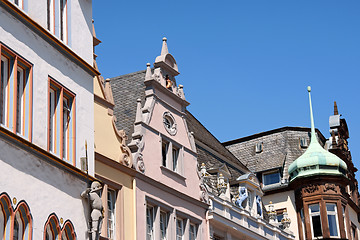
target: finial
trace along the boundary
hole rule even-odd
[[[140,123],[142,120],[142,115],[141,104],[141,100],[139,97],[137,100],[137,107],[135,120],[135,124],[138,123]]]
[[[314,142],[313,141],[317,142],[315,131],[315,128],[314,121],[312,108],[311,95],[311,88],[309,85],[307,88],[309,95],[309,102],[310,110],[311,126],[311,141],[310,143]]]
[[[165,55],[169,53],[168,51],[167,42],[167,38],[165,37],[162,39],[163,41],[161,53],[161,55]]]
[[[337,104],[335,100],[334,103],[334,115],[338,115],[339,114],[338,111]]]
[[[152,75],[150,65],[151,67],[150,63],[147,63],[146,75],[145,76],[145,82],[147,80],[151,80],[152,79]]]

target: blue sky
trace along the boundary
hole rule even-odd
[[[177,78],[177,83],[184,85],[185,96],[191,104],[188,109],[222,142],[285,126],[297,126],[310,127],[307,86],[311,84],[315,124],[325,136],[329,137],[329,117],[333,112],[333,102],[337,101],[339,111],[347,122],[350,134],[349,145],[355,166],[360,167],[360,82],[360,1],[321,0],[283,1],[271,0],[231,1],[129,1],[107,0],[104,6],[104,1],[97,0],[93,2],[93,14],[97,36],[102,42],[96,49],[99,70],[105,78],[117,76],[145,69],[147,61],[152,64],[160,53],[163,36],[167,37],[169,50],[176,60],[181,74]]]

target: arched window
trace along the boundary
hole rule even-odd
[[[60,226],[59,221],[57,216],[53,213],[52,215],[51,213],[45,225],[44,235],[44,239],[47,240],[56,240],[61,230],[60,231]]]
[[[32,240],[32,219],[28,205],[24,201],[20,201],[17,206],[14,212],[11,201],[9,197],[5,192],[0,195],[0,239],[23,240]]]
[[[48,218],[45,225],[44,230],[44,240],[76,240],[76,236],[73,225],[70,220],[65,221],[65,222],[62,228],[60,226],[59,220],[55,213],[52,213]]]
[[[32,238],[32,219],[29,208],[25,202],[21,201],[18,205],[14,213],[14,219],[13,236],[12,240],[31,240]]]
[[[11,202],[10,199],[6,193],[2,193],[0,196],[0,239],[10,239],[11,230],[10,232],[11,224],[11,217],[13,214],[13,210],[11,206]]]
[[[76,236],[73,225],[71,222],[72,221],[67,220],[64,224],[63,228],[62,229],[62,240],[76,240]]]

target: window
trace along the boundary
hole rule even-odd
[[[16,5],[21,9],[25,8],[24,7],[24,1],[26,0],[9,0],[12,2]]]
[[[183,219],[177,218],[176,221],[176,240],[183,240],[184,232],[184,223]]]
[[[309,205],[309,209],[311,225],[312,229],[312,235],[314,238],[323,236],[322,235],[322,230],[320,213],[319,204],[315,204],[313,205]]]
[[[31,80],[32,72],[32,67],[30,63],[15,54],[4,46],[0,44],[1,59],[0,78],[0,124],[17,134],[22,136],[31,141],[31,116],[32,92],[31,88],[32,78]]]
[[[257,153],[261,153],[263,150],[263,142],[258,142],[255,146],[255,152]]]
[[[162,139],[161,156],[162,154],[162,166],[167,168],[173,171],[181,174],[182,173],[181,162],[181,148],[177,147],[174,143]]]
[[[75,162],[75,122],[74,118],[75,114],[74,107],[74,99],[75,97],[73,93],[63,87],[52,79],[49,79],[49,106],[48,129],[48,147],[49,151],[57,155],[61,158],[65,160],[74,164]]]
[[[160,211],[160,228],[161,240],[166,240],[167,238],[168,219],[168,213],[164,212],[165,211]]]
[[[110,239],[115,239],[115,209],[116,195],[116,191],[109,189],[107,191],[107,204],[108,208],[107,210],[108,214],[107,217],[107,237]]]
[[[172,155],[173,167],[173,171],[178,172],[179,172],[178,161],[179,153],[179,149],[178,149],[174,147],[172,149]]]
[[[167,160],[168,156],[167,158],[168,153],[169,143],[163,140],[162,143],[162,166],[167,167]]]
[[[280,182],[280,174],[277,170],[277,172],[264,173],[263,176],[263,183],[265,186],[268,185],[275,184]]]
[[[45,224],[44,233],[44,240],[53,240],[60,239],[60,235],[62,240],[75,240],[76,236],[72,222],[70,220],[66,220],[64,223],[62,228],[60,228],[59,218],[53,213],[48,217],[48,219]]]
[[[48,30],[58,37],[60,39],[65,43],[67,43],[68,33],[67,34],[68,22],[68,11],[67,0],[47,0],[47,26]]]
[[[357,240],[358,239],[357,235],[358,237],[357,232],[357,228],[355,224],[351,223],[351,235],[353,240]]]
[[[192,223],[190,223],[189,232],[189,240],[196,240],[197,238],[197,225],[196,225]]]
[[[327,215],[329,227],[330,236],[333,237],[337,237],[339,236],[338,232],[339,233],[338,225],[337,214],[336,204],[328,203],[326,205]]]
[[[150,206],[148,206],[146,210],[146,239],[149,240],[154,240],[154,208]]]
[[[302,137],[299,139],[300,143],[300,147],[303,148],[304,148],[308,147],[307,140],[305,137]]]

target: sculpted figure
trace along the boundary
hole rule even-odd
[[[248,198],[248,193],[246,188],[244,187],[239,187],[239,195],[235,201],[235,204],[242,209],[243,209],[243,206],[242,205],[244,201]]]
[[[262,216],[262,210],[261,197],[257,195],[256,198],[257,212],[258,215]]]
[[[100,196],[100,191],[102,188],[101,184],[97,181],[93,181],[91,185],[91,188],[86,189],[83,193],[82,191],[81,197],[84,198],[88,199],[90,208],[91,208],[91,229],[89,233],[90,235],[91,233],[91,239],[94,240],[98,240],[99,238],[102,220],[103,218],[103,207],[102,202]]]

